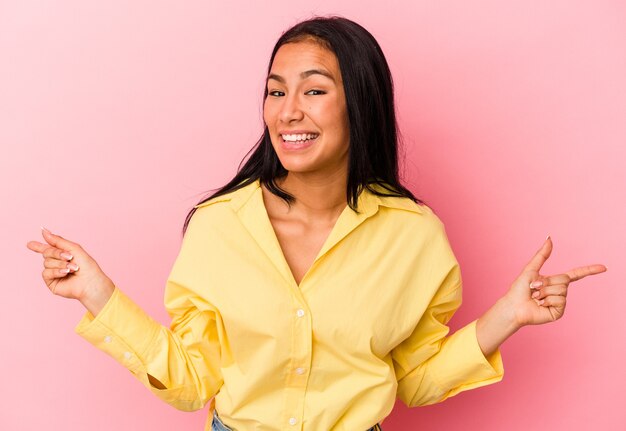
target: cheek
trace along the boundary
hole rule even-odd
[[[346,122],[347,118],[347,113],[345,105],[341,101],[335,100],[326,105],[323,109],[328,119],[334,123],[339,127],[343,126]]]
[[[327,101],[326,103],[320,104],[315,104],[309,108],[309,114],[322,124],[323,122],[326,127],[331,127],[334,129],[340,128],[343,123],[343,114],[342,116],[343,109],[338,105],[336,101]]]
[[[333,129],[337,132],[341,134],[345,135],[349,134],[349,122],[346,109],[336,105],[327,111],[328,115],[328,119],[332,124]]]
[[[266,101],[263,106],[263,118],[266,123],[269,126],[273,121],[276,117],[276,113],[275,111],[276,109],[271,102]]]

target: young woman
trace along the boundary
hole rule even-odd
[[[44,256],[43,280],[54,294],[79,300],[88,310],[75,331],[116,359],[157,396],[181,410],[197,410],[212,400],[206,430],[380,430],[380,423],[391,411],[397,396],[409,406],[432,404],[469,389],[500,381],[504,373],[499,346],[522,326],[556,321],[563,315],[569,283],[607,269],[602,265],[592,265],[553,275],[539,274],[553,247],[548,237],[506,292],[483,316],[449,336],[446,324],[461,304],[461,273],[441,222],[432,210],[401,185],[398,175],[397,134],[391,74],[383,54],[373,36],[358,24],[340,17],[318,17],[295,25],[280,37],[270,57],[264,100],[264,133],[239,171],[229,183],[194,207],[184,223],[182,247],[165,286],[165,305],[173,320],[168,329],[153,320],[122,292],[80,245],[44,230],[45,243],[30,241],[28,247]]]

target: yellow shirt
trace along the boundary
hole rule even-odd
[[[358,199],[359,215],[346,206],[302,281],[298,286],[285,259],[264,206],[259,180],[243,188],[200,205],[192,218],[165,287],[165,305],[172,319],[170,329],[154,321],[118,288],[96,318],[87,311],[75,329],[78,334],[117,360],[158,397],[180,410],[198,410],[211,400],[206,430],[210,429],[214,408],[226,425],[240,431],[256,430],[365,431],[390,414],[397,396],[409,407],[437,403],[460,392],[500,381],[504,375],[500,350],[485,359],[476,340],[476,320],[449,336],[447,323],[461,303],[461,273],[441,221],[427,205],[419,205],[406,198],[379,197],[365,190]],[[164,384],[167,389],[158,389],[149,384],[148,373]]]

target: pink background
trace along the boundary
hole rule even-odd
[[[52,296],[41,280],[41,258],[24,247],[28,240],[40,239],[40,224],[84,246],[118,285],[161,323],[170,323],[162,304],[163,289],[180,244],[180,231],[186,212],[210,190],[227,182],[261,131],[261,98],[265,70],[274,42],[287,27],[313,14],[339,13],[362,24],[377,38],[388,58],[396,84],[399,117],[407,148],[405,176],[408,186],[435,209],[444,222],[465,276],[465,303],[450,324],[454,330],[478,317],[503,293],[549,233],[554,241],[554,253],[544,267],[548,275],[589,263],[605,263],[609,272],[572,284],[565,317],[554,324],[524,328],[502,346],[506,375],[501,383],[458,395],[438,405],[408,409],[400,402],[383,424],[385,430],[526,430],[624,429],[625,336],[624,246],[626,242],[626,171],[626,7],[624,1],[341,1],[287,1],[236,3],[196,1],[4,1],[0,2],[0,193],[3,246],[0,326],[3,330],[0,430],[201,430],[207,412],[182,413],[157,400],[124,368],[74,334],[73,329],[84,312],[79,303]]]

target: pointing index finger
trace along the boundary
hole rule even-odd
[[[565,273],[570,277],[570,281],[576,281],[590,275],[601,273],[606,271],[608,269],[604,265],[598,264],[594,264],[592,265],[584,266],[573,269]]]

